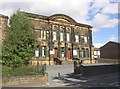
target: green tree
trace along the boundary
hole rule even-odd
[[[35,39],[33,26],[32,25],[29,19],[28,20],[28,16],[25,13],[18,10],[18,11],[15,12],[10,18],[9,28],[6,30],[6,34],[5,39],[3,43],[3,47],[2,58],[3,65],[5,65],[9,67],[16,67],[20,66],[24,64],[28,64],[28,62],[34,54]]]

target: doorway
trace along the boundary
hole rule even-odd
[[[71,51],[69,47],[68,52],[68,60],[72,59],[71,58]]]

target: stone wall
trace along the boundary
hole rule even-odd
[[[118,59],[107,59],[101,58],[97,60],[96,59],[97,63],[111,63],[116,64],[120,64],[120,60]]]
[[[34,66],[40,65],[38,66],[43,65],[45,65],[43,64],[49,65],[49,62],[50,64],[50,65],[54,65],[54,61],[50,61],[50,62],[48,60],[43,60],[45,61],[41,60],[31,60],[30,63],[33,67]]]
[[[96,76],[103,75],[107,74],[118,73],[119,71],[120,64],[111,64],[103,63],[99,63],[97,64],[83,64],[80,66],[74,67],[74,73],[77,74],[83,74],[81,75],[85,77]]]
[[[2,81],[2,86],[9,86],[13,85],[22,84],[34,83],[38,83],[38,82],[42,84],[46,84],[48,81],[48,75],[47,72],[44,76],[40,75],[36,75],[26,76],[17,76],[15,77],[16,76],[12,77],[3,78]]]

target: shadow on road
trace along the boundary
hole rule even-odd
[[[64,76],[58,76],[60,77],[56,76],[58,77],[53,77],[53,80],[56,79],[60,80],[65,86],[76,87],[82,87],[80,88],[87,87],[85,88],[89,87],[87,88],[94,87],[118,87],[119,85],[119,83],[117,79],[117,76],[115,75],[104,76],[103,78],[103,76],[101,77],[87,78],[83,77],[80,75],[76,75],[73,73],[69,74],[65,74]]]

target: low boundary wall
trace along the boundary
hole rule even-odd
[[[74,73],[77,74],[81,74],[83,76],[87,76],[85,77],[90,76],[97,76],[106,74],[119,73],[120,64],[114,64],[102,63],[98,63],[96,64],[81,64],[81,67],[80,65],[76,67],[74,67]]]
[[[8,86],[22,84],[34,83],[38,83],[38,82],[42,84],[46,84],[48,81],[48,75],[46,72],[46,74],[42,76],[43,75],[35,75],[25,76],[21,76],[7,77],[2,79],[2,86]]]
[[[81,72],[82,76],[95,76],[107,74],[118,73],[119,71],[118,67],[119,68],[120,68],[120,64],[93,64],[89,65],[81,65],[81,68],[79,68]]]

